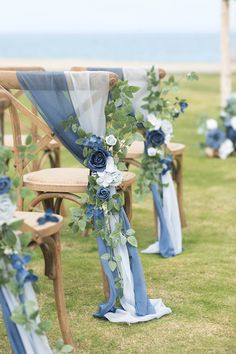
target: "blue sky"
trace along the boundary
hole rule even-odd
[[[218,32],[220,25],[220,0],[11,0],[1,2],[1,10],[0,33],[5,32],[117,32],[127,32],[131,31],[152,32]],[[236,1],[232,1],[231,12],[231,29],[236,32]]]

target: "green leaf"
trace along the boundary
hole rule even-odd
[[[116,262],[115,262],[111,260],[108,262],[108,264],[112,272],[114,272],[117,266]]]
[[[23,220],[17,220],[13,222],[9,225],[9,226],[11,230],[19,230],[23,223]]]
[[[196,72],[189,72],[186,76],[186,78],[190,81],[199,80],[199,78]]]
[[[127,240],[132,246],[137,247],[137,242],[136,237],[132,235],[133,236],[129,236],[127,239]]]
[[[82,220],[79,220],[78,224],[81,231],[84,231],[86,227],[86,221],[84,219],[80,219]]]
[[[110,254],[108,253],[104,253],[101,257],[101,259],[105,260],[109,260],[110,258]]]
[[[17,188],[19,186],[20,182],[20,178],[21,177],[17,176],[13,178],[12,181],[14,187]]]
[[[23,248],[27,247],[32,239],[32,234],[29,232],[27,232],[20,235],[20,240],[22,248]]]
[[[32,137],[33,136],[29,135],[27,136],[25,141],[26,145],[30,145],[32,142]]]
[[[126,233],[127,236],[130,236],[135,234],[135,231],[131,228],[127,230]]]
[[[71,353],[73,351],[73,347],[69,345],[64,345],[61,350],[61,353]]]

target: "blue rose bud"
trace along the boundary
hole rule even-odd
[[[109,153],[105,150],[99,149],[97,150],[92,152],[92,153],[89,158],[87,166],[91,171],[96,172],[102,172],[105,170],[106,166],[107,158],[109,155]]]
[[[148,131],[147,135],[146,140],[148,146],[157,147],[163,145],[165,142],[165,135],[161,128],[158,130],[156,130]]]
[[[104,201],[105,201],[109,200],[110,196],[111,192],[110,194],[110,190],[109,188],[101,187],[97,190],[96,196],[99,200]]]
[[[188,103],[184,101],[180,101],[179,104],[181,112],[184,113],[188,106]]]
[[[11,188],[12,185],[11,180],[8,176],[3,176],[1,177],[0,178],[0,195],[7,193],[8,193]]]

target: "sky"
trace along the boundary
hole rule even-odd
[[[7,32],[104,32],[200,32],[218,32],[220,27],[220,0],[7,0],[9,1],[0,0],[1,19],[0,22],[0,33]],[[236,1],[232,0],[231,11],[231,28],[235,33],[236,29]]]

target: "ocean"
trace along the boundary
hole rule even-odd
[[[220,38],[218,33],[117,33],[104,34],[106,33],[54,34],[6,34],[0,33],[0,59],[10,58],[39,59],[59,58],[64,59],[68,58],[72,59],[77,58],[82,59],[116,61],[136,61],[188,63],[218,63],[220,60]],[[231,42],[232,48],[232,54],[235,59],[236,55],[236,34],[233,34]]]

